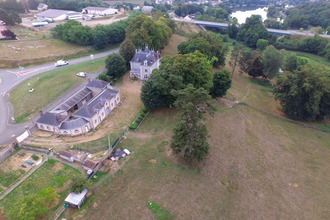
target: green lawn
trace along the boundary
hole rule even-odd
[[[11,92],[10,96],[10,100],[14,108],[14,116],[16,120],[15,122],[19,123],[27,121],[30,115],[32,115],[55,100],[61,95],[68,90],[74,85],[85,80],[76,76],[76,73],[82,71],[89,73],[98,71],[104,64],[105,58],[96,59],[93,65],[91,62],[86,62],[74,65],[70,65],[65,67],[61,67],[55,70],[44,73],[33,77],[25,81],[18,86]],[[34,89],[34,92],[30,93],[28,91],[28,84],[29,82]]]
[[[36,171],[21,184],[13,191],[9,194],[2,200],[0,202],[1,211],[5,214],[8,209],[12,206],[19,197],[30,194],[35,193],[39,193],[43,189],[47,187],[54,188],[56,192],[59,196],[59,200],[56,200],[56,204],[52,204],[50,211],[47,215],[41,219],[48,219],[49,216],[51,216],[58,206],[62,203],[69,192],[69,183],[71,178],[82,174],[79,171],[67,165],[60,163],[50,159],[46,162]]]

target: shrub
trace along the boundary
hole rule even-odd
[[[31,156],[34,161],[35,161],[39,160],[39,156],[38,156],[34,154]]]

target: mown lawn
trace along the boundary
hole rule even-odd
[[[69,183],[71,179],[75,176],[81,175],[80,171],[69,166],[55,161],[55,160],[50,159],[46,162],[36,171],[14,190],[9,194],[2,200],[0,201],[0,205],[2,213],[6,214],[6,211],[11,208],[17,199],[22,196],[35,193],[39,193],[43,188],[49,187],[54,188],[59,197],[60,198],[56,200],[56,204],[52,204],[50,211],[47,215],[41,219],[48,219],[49,216],[51,216],[58,206],[62,203],[69,192]]]
[[[105,57],[97,60],[92,65],[90,61],[74,65],[70,65],[65,67],[61,67],[55,70],[44,73],[33,77],[25,81],[15,88],[10,94],[10,100],[14,108],[14,116],[16,120],[16,123],[19,123],[27,121],[29,116],[32,115],[58,98],[61,95],[68,90],[77,83],[82,82],[86,80],[76,76],[76,73],[82,71],[89,73],[98,71],[104,64]],[[29,82],[34,89],[34,92],[30,93],[28,91],[28,84]]]

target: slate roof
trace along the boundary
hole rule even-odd
[[[140,49],[136,52],[131,62],[136,62],[142,64],[140,65],[144,65],[144,61],[147,61],[147,65],[150,66],[154,64],[160,57],[160,55],[157,56],[157,53],[153,50],[149,50],[147,46],[145,49],[145,51],[143,51]]]
[[[42,17],[55,18],[60,16],[64,14],[68,14],[69,12],[73,12],[75,11],[63,10],[53,9],[49,9],[47,10],[42,12],[35,15],[35,17]]]
[[[63,116],[62,114],[62,119],[61,121],[59,116],[58,118],[58,114],[49,112],[45,112],[37,121],[37,123],[47,124],[48,125],[57,126],[61,124],[61,122],[67,118],[67,116]]]
[[[83,165],[84,166],[88,168],[93,169],[96,167],[99,162],[100,161],[86,160]]]
[[[95,88],[103,89],[104,88],[110,83],[102,80],[97,79],[93,79],[92,81],[88,83],[86,87]]]
[[[64,102],[61,105],[54,109],[55,110],[63,110],[68,111],[70,109],[79,102],[89,95],[89,94],[93,92],[89,89],[85,87],[76,93]]]
[[[95,112],[93,108],[88,106],[83,106],[83,107],[79,109],[75,114],[74,112],[74,116],[80,116],[86,118],[92,118],[95,114]]]
[[[60,129],[67,130],[69,130],[79,128],[87,124],[88,122],[88,121],[82,118],[78,118],[76,119],[72,119],[68,121],[63,121],[63,123],[61,125]]]
[[[153,6],[143,6],[142,9],[142,11],[151,11],[153,8]]]
[[[62,150],[59,154],[65,157],[70,157],[68,158],[73,157],[73,154],[71,152]]]

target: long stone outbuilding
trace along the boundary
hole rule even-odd
[[[120,95],[120,90],[116,87],[112,86],[106,81],[94,79],[88,83],[85,87],[73,95],[50,112],[40,112],[40,118],[35,123],[39,129],[62,135],[69,135],[73,136],[83,134],[95,129],[110,113],[121,102]]]

